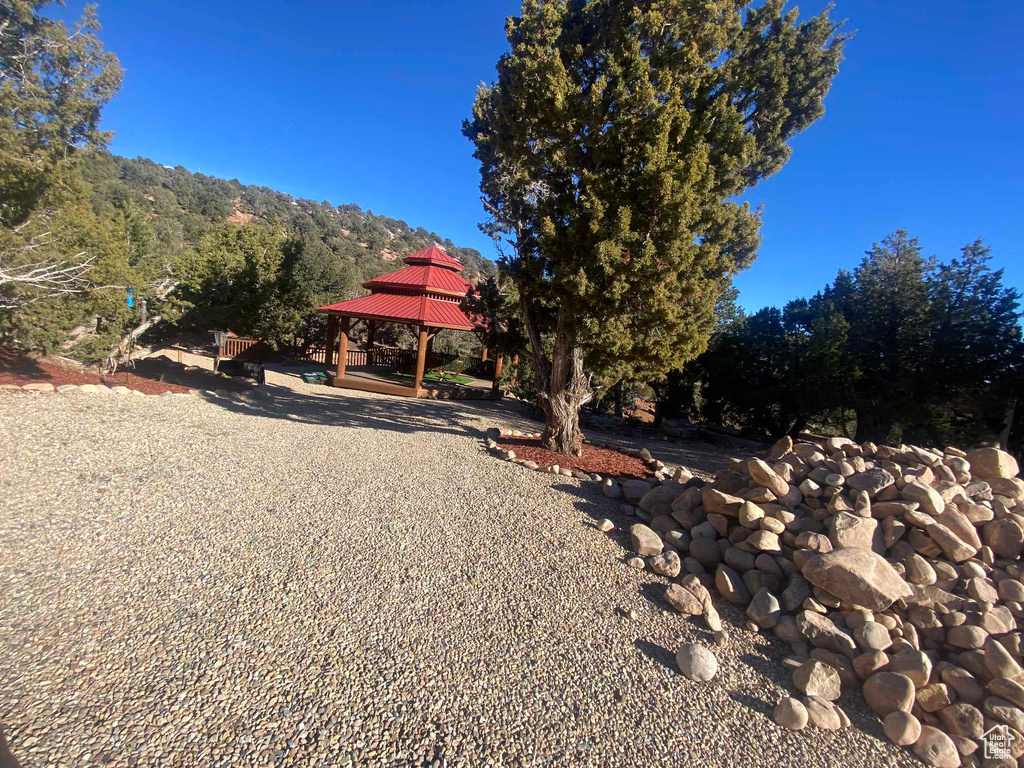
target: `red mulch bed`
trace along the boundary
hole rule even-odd
[[[539,440],[534,438],[502,437],[497,442],[504,449],[514,451],[518,459],[531,460],[542,466],[556,464],[561,467],[579,470],[588,473],[596,473],[606,477],[612,476],[645,479],[653,475],[652,471],[640,460],[620,452],[587,444],[583,445],[583,456],[579,458],[568,457],[542,448]]]
[[[138,376],[127,371],[119,371],[108,377],[102,377],[95,373],[70,369],[33,357],[0,350],[0,384],[8,384],[21,385],[40,382],[49,382],[55,387],[67,384],[79,385],[103,383],[111,387],[120,385],[149,394],[161,394],[165,392],[188,392],[189,388]]]

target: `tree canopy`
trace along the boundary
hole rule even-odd
[[[900,229],[872,246],[853,273],[843,271],[818,294],[726,323],[715,333],[705,354],[672,376],[688,385],[671,390],[671,410],[688,410],[694,418],[743,427],[755,433],[774,436],[797,433],[812,426],[875,442],[898,440],[970,445],[1007,438],[1024,371],[1019,292],[1003,285],[1003,271],[990,269],[990,249],[979,240],[964,246],[959,257],[945,262],[923,258],[918,240]]]
[[[734,198],[783,166],[791,153],[786,141],[824,114],[822,102],[839,67],[845,37],[826,12],[803,23],[778,0],[757,4],[732,0],[649,2],[524,0],[521,15],[508,20],[506,30],[511,50],[498,60],[496,82],[479,89],[472,117],[463,126],[481,164],[482,190],[489,219],[483,228],[508,246],[504,265],[518,285],[522,313],[531,343],[539,397],[548,417],[546,445],[565,454],[579,452],[578,408],[592,396],[583,365],[595,372],[628,365],[638,379],[655,379],[703,351],[712,324],[714,305],[733,274],[752,262],[759,242],[760,214]]]

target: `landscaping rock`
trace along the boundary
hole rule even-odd
[[[751,602],[751,596],[739,575],[732,569],[725,565],[719,565],[716,571],[715,583],[719,592],[727,601],[736,605],[745,606]]]
[[[651,483],[636,479],[629,479],[622,483],[622,494],[627,502],[637,506],[642,499],[652,488]]]
[[[1013,478],[1019,474],[1019,468],[1016,459],[1008,453],[997,448],[987,447],[969,451],[966,458],[970,466],[970,471],[973,476],[985,479],[996,478]]]
[[[885,716],[883,723],[883,729],[887,737],[894,743],[901,746],[913,745],[919,739],[922,727],[918,719],[908,711],[896,710]]]
[[[927,765],[933,768],[956,768],[961,765],[960,756],[952,740],[946,734],[934,727],[926,725],[921,727],[921,733],[918,739],[913,745],[912,749],[915,755]]]
[[[820,648],[849,657],[857,654],[856,644],[851,636],[836,626],[833,621],[826,616],[813,611],[805,610],[796,615],[796,623],[799,630],[815,647]]]
[[[607,498],[614,499],[618,499],[622,497],[622,491],[616,482],[610,478],[606,478],[602,484],[602,492]]]
[[[892,644],[888,629],[881,624],[873,621],[866,621],[853,632],[854,639],[858,646],[865,652],[872,651],[883,651],[890,647]]]
[[[669,585],[666,591],[665,596],[666,601],[676,610],[687,615],[695,616],[703,614],[704,607],[700,600],[689,590],[678,584],[673,583]]]
[[[656,574],[670,578],[674,578],[679,575],[682,566],[679,554],[671,549],[651,558],[650,563],[651,568]]]
[[[880,491],[894,484],[895,480],[885,469],[879,468],[873,468],[864,472],[858,473],[846,479],[846,486],[851,489],[858,491],[866,491],[873,499]]]
[[[663,548],[663,542],[656,532],[644,524],[635,524],[630,527],[631,544],[635,553],[641,557],[657,555],[661,553]]]
[[[709,649],[701,645],[693,644],[687,644],[682,646],[676,654],[676,661],[680,672],[690,680],[698,682],[706,682],[711,680],[717,672],[718,666],[717,658]]]
[[[777,598],[766,588],[761,588],[754,596],[746,610],[746,615],[762,629],[769,629],[775,626],[781,614],[781,609]]]
[[[801,569],[804,578],[812,584],[821,587],[845,602],[875,610],[885,610],[897,599],[910,597],[913,593],[909,586],[883,558],[871,551],[857,548],[846,548],[809,557]]]
[[[808,695],[818,696],[830,701],[837,699],[841,693],[841,682],[838,672],[832,667],[820,661],[812,659],[802,664],[794,670],[793,677],[794,684],[799,691]]]
[[[873,675],[865,681],[862,690],[865,702],[874,712],[884,718],[892,712],[899,710],[910,712],[915,701],[915,690],[913,682],[906,676],[892,672],[882,671]]]
[[[842,720],[835,706],[828,700],[815,696],[808,696],[801,700],[807,712],[810,724],[823,729],[832,731],[839,730],[842,726]]]
[[[806,707],[797,699],[790,697],[783,697],[774,708],[773,715],[774,722],[793,731],[798,731],[804,728],[808,722],[808,713]]]

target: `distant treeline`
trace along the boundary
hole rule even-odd
[[[959,257],[945,262],[924,258],[918,241],[899,230],[871,248],[854,272],[840,271],[834,282],[811,298],[791,301],[781,310],[771,306],[748,316],[735,306],[735,290],[719,304],[719,323],[704,353],[655,389],[660,396],[662,414],[739,427],[749,432],[774,437],[815,428],[874,442],[900,441],[930,445],[972,445],[999,440],[1020,452],[1024,417],[1024,359],[1019,309],[1020,293],[1003,285],[1002,272],[989,268],[989,249],[979,240],[964,247]]]

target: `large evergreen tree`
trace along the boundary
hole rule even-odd
[[[895,426],[902,420],[914,420],[921,407],[918,390],[928,357],[931,310],[927,279],[935,264],[923,258],[917,238],[911,238],[904,230],[898,230],[872,246],[853,274],[852,290],[844,297],[843,311],[853,329],[847,349],[857,368],[852,405],[856,412],[858,441],[887,442]]]
[[[524,0],[521,16],[508,19],[507,34],[511,49],[498,60],[496,82],[479,90],[472,118],[463,125],[481,164],[483,197],[490,219],[485,229],[510,247],[504,264],[516,281],[540,402],[547,416],[544,445],[563,454],[579,454],[582,442],[577,411],[592,395],[585,369],[606,370],[628,363],[640,379],[654,380],[702,352],[713,323],[713,306],[733,273],[751,263],[759,242],[760,215],[734,198],[783,166],[790,154],[786,141],[824,114],[822,102],[838,69],[844,38],[827,12],[804,23],[780,1],[710,0],[695,3],[679,0]]]
[[[52,0],[7,0],[0,5],[0,310],[10,311],[42,299],[80,293],[89,283],[87,276],[99,254],[75,249],[77,234],[69,234],[67,209],[79,203],[74,156],[81,147],[103,147],[108,137],[98,129],[101,109],[121,85],[122,71],[114,54],[104,51],[96,33],[99,28],[94,6],[86,6],[81,19],[73,29],[40,13]],[[15,322],[9,315],[0,319],[4,325]]]

